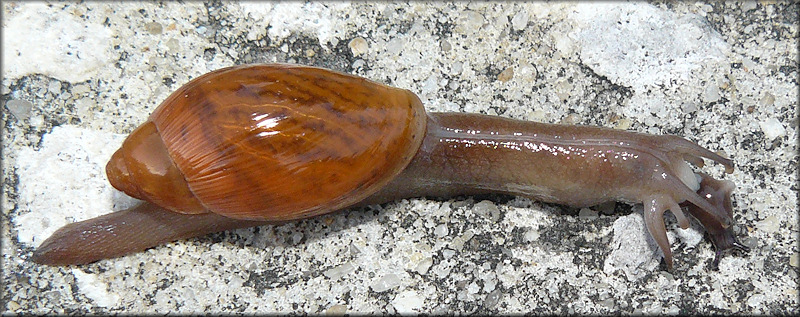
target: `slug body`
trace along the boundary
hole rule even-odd
[[[111,185],[146,202],[140,206],[62,227],[34,252],[34,262],[59,265],[86,263],[139,251],[158,244],[219,231],[306,218],[354,206],[383,203],[403,198],[505,193],[582,208],[613,200],[644,204],[645,223],[662,251],[668,268],[673,266],[663,216],[670,209],[684,229],[690,225],[681,205],[705,227],[717,250],[716,265],[722,251],[732,248],[745,250],[732,233],[731,181],[719,181],[703,173],[694,173],[686,162],[702,167],[704,157],[725,165],[727,173],[733,172],[733,162],[680,137],[650,135],[594,127],[545,124],[475,114],[453,113],[426,113],[415,94],[350,75],[312,67],[281,65],[245,65],[215,71],[196,78],[171,95],[154,111],[149,120],[132,133],[106,167]]]

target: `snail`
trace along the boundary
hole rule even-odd
[[[717,266],[722,252],[729,249],[748,250],[734,236],[731,197],[735,184],[693,171],[687,162],[703,168],[704,158],[720,163],[732,174],[734,162],[678,136],[653,135],[596,127],[546,124],[478,114],[456,113],[426,113],[420,99],[408,90],[395,88],[352,75],[315,67],[275,64],[233,66],[196,77],[169,96],[142,125],[133,131],[107,164],[106,173],[112,186],[145,202],[138,206],[62,227],[33,251],[32,261],[42,264],[57,265],[83,264],[136,252],[167,242],[225,230],[298,220],[352,207],[384,203],[403,198],[503,193],[577,207],[587,207],[611,200],[643,204],[646,228],[661,249],[667,269],[672,269],[673,261],[663,215],[669,209],[683,229],[691,225],[682,207],[703,225],[717,251],[712,265]]]

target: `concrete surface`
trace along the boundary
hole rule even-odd
[[[3,2],[2,85],[3,124],[2,313],[345,313],[447,313],[798,314],[797,106],[798,92],[798,3],[762,1],[756,2],[576,3],[217,3],[39,3]],[[736,183],[734,209],[737,231],[752,252],[726,254],[717,272],[708,269],[714,250],[698,225],[682,231],[668,215],[668,229],[677,267],[666,273],[660,253],[645,231],[640,206],[620,203],[579,210],[507,196],[463,197],[448,200],[410,199],[282,225],[238,230],[163,245],[138,254],[72,267],[43,267],[28,261],[33,249],[59,227],[136,203],[108,186],[102,167],[126,134],[142,122],[169,93],[195,76],[229,65],[261,62],[297,63],[332,68],[417,92],[429,111],[477,112],[540,122],[597,125],[657,134],[677,134],[733,158],[738,170],[726,176],[718,165],[702,169]]]

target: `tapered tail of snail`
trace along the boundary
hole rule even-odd
[[[730,248],[745,250],[732,234],[731,181],[718,181],[705,174],[695,174],[686,162],[702,167],[704,157],[721,163],[732,173],[732,161],[680,137],[651,135],[594,127],[545,124],[484,115],[457,113],[426,113],[419,99],[410,91],[390,87],[354,76],[312,67],[284,65],[245,65],[218,70],[196,78],[176,91],[156,109],[150,119],[132,133],[108,165],[107,173],[113,186],[149,204],[62,227],[33,253],[34,262],[57,265],[85,263],[135,252],[170,241],[232,229],[307,218],[355,206],[383,203],[403,198],[504,193],[582,208],[613,200],[645,204],[646,227],[663,251],[668,268],[673,265],[662,214],[668,209],[677,216],[682,228],[690,224],[679,205],[688,206],[688,210],[707,230],[719,253]]]
[[[258,221],[238,220],[211,213],[197,214],[181,214],[163,208],[147,201],[138,206],[130,209],[115,212],[80,222],[69,224],[59,229],[36,249],[31,260],[37,263],[51,265],[67,265],[88,263],[103,259],[117,257],[141,251],[154,246],[173,241],[205,235],[211,233],[239,228],[262,225],[267,223]]]

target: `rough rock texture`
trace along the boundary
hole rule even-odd
[[[3,2],[2,85],[3,126],[2,313],[234,313],[238,312],[373,313],[515,313],[798,314],[797,106],[798,92],[798,3],[763,1],[740,3],[679,2],[586,4],[574,3],[261,3],[39,3]],[[237,230],[163,245],[135,255],[74,267],[45,267],[28,261],[32,250],[60,226],[130,206],[134,201],[108,187],[102,167],[112,151],[170,92],[199,74],[236,63],[298,63],[340,70],[417,92],[429,111],[477,112],[543,122],[596,125],[659,134],[677,134],[733,158],[738,170],[726,176],[718,165],[703,168],[713,175],[734,181],[737,230],[753,251],[726,255],[717,271],[708,270],[714,251],[698,225],[682,231],[671,216],[667,220],[677,267],[666,273],[660,253],[644,228],[640,205],[610,204],[579,210],[506,196],[462,197],[446,200],[412,199],[281,225]]]

